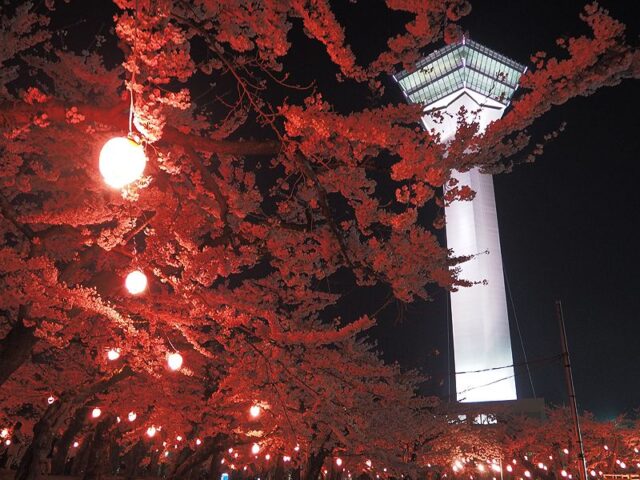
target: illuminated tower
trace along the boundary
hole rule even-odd
[[[486,284],[479,284],[451,293],[451,306],[457,399],[466,402],[512,400],[517,399],[513,367],[495,369],[513,364],[498,226],[492,176],[473,169],[466,172],[453,171],[452,175],[460,184],[469,186],[475,193],[473,201],[457,201],[445,207],[447,244],[455,255],[472,255],[486,252],[461,265],[461,278],[473,281],[486,280]],[[425,108],[424,125],[427,130],[440,133],[442,142],[450,141],[456,131],[456,117],[462,106],[469,112],[474,112],[473,120],[479,123],[480,132],[502,116],[525,70],[523,66],[473,41],[463,38],[461,42],[450,45],[429,55],[418,62],[414,72],[399,72],[395,77],[408,102],[424,104]],[[429,113],[436,111],[443,113],[437,122]]]

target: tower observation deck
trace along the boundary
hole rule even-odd
[[[497,216],[492,176],[474,168],[465,172],[453,171],[451,176],[474,191],[476,196],[470,201],[457,201],[445,206],[447,244],[456,256],[476,255],[461,265],[460,278],[472,281],[487,281],[451,293],[451,308],[457,401],[474,402],[513,400],[517,398],[514,375],[509,326]],[[464,37],[459,43],[449,45],[432,53],[418,62],[415,71],[401,71],[394,76],[408,102],[422,104],[426,108],[422,122],[427,130],[439,134],[442,142],[447,143],[455,136],[457,125],[456,119],[461,108],[474,113],[473,121],[478,122],[481,133],[492,122],[500,118],[509,104],[525,67],[496,52]],[[431,116],[433,112],[440,112],[437,121]]]

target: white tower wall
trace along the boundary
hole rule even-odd
[[[469,402],[512,400],[517,399],[513,367],[488,370],[513,364],[510,335],[496,207],[492,175],[482,173],[476,168],[463,173],[455,171],[451,174],[462,185],[468,186],[476,193],[472,201],[456,201],[445,207],[447,246],[457,256],[477,255],[472,259],[460,265],[460,278],[471,281],[485,282],[451,292],[451,308],[456,379],[456,396],[458,401]],[[474,112],[474,120],[479,122],[480,131],[484,131],[489,123],[501,117],[504,111],[504,106],[470,91],[456,92],[429,106],[429,109],[440,109],[444,114],[445,121],[436,124],[428,114],[423,119],[426,128],[440,133],[442,142],[450,141],[456,130],[456,115],[463,106],[470,112]]]

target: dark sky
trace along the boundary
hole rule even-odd
[[[529,360],[550,356],[559,352],[559,330],[554,314],[554,300],[561,299],[563,303],[579,406],[605,419],[640,406],[640,361],[638,343],[640,336],[640,280],[636,271],[640,265],[638,195],[640,138],[636,111],[640,103],[637,82],[628,81],[618,86],[602,90],[590,97],[576,99],[546,115],[534,130],[541,134],[567,121],[565,133],[546,147],[545,152],[534,164],[516,167],[513,173],[495,176],[495,185],[504,264],[513,296],[513,303]],[[475,1],[471,15],[462,23],[474,39],[526,65],[532,52],[551,49],[556,37],[584,32],[578,16],[583,3],[576,1]],[[402,325],[393,325],[393,312],[388,312],[376,335],[388,359],[396,359],[404,365],[419,366],[434,377],[428,389],[439,394],[447,394],[447,383],[439,388],[439,382],[447,376],[447,335],[444,294],[438,294],[432,304],[417,304],[410,307]],[[537,395],[557,404],[566,401],[563,372],[558,362],[532,365],[531,372]],[[640,11],[635,1],[600,2],[615,17],[627,24],[630,41],[637,43]],[[516,363],[523,362],[522,350],[511,310],[513,356]],[[532,396],[525,369],[517,369],[517,385],[520,396]],[[434,348],[442,353],[434,356]]]
[[[540,135],[567,121],[565,132],[545,148],[545,152],[534,164],[517,167],[513,173],[496,176],[495,183],[504,264],[511,288],[524,344],[529,361],[559,353],[558,327],[553,312],[555,299],[563,300],[579,405],[605,419],[640,406],[640,363],[638,355],[640,296],[638,237],[638,198],[640,135],[634,109],[640,106],[639,83],[628,82],[600,91],[591,97],[574,100],[544,117],[532,131]],[[585,2],[574,0],[475,0],[471,15],[462,23],[473,39],[526,65],[535,51],[553,49],[557,37],[587,33],[578,16]],[[434,302],[408,305],[401,324],[396,323],[397,309],[388,307],[381,316],[381,324],[373,333],[388,360],[398,360],[404,367],[417,367],[432,376],[424,391],[447,396],[447,324],[445,291],[434,292]],[[398,32],[406,17],[388,13],[381,0],[361,0],[357,3],[341,0],[333,3],[361,64],[365,64],[383,48],[388,37]],[[335,83],[336,68],[328,62],[321,46],[304,38],[298,26],[291,34],[296,45],[285,63],[301,82],[315,80],[329,101],[346,110],[361,109],[370,102],[361,86]],[[55,21],[70,26],[70,42],[81,45],[103,26],[108,25],[114,9],[112,2],[101,0],[97,5],[77,1],[66,7],[61,4]],[[554,404],[565,401],[564,375],[558,362],[533,365],[532,374],[536,393]],[[640,12],[639,1],[604,1],[600,3],[629,27],[629,41],[637,43]],[[345,314],[374,310],[383,298],[369,291],[352,293]],[[384,100],[398,103],[405,101],[396,85],[388,78]],[[520,396],[532,396],[526,371],[517,369],[517,383]],[[523,362],[523,354],[511,314],[514,362]],[[108,45],[103,50],[116,64],[121,59],[116,50]]]

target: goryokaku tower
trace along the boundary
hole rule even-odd
[[[479,284],[451,293],[451,306],[457,401],[474,402],[513,400],[517,398],[514,376],[509,325],[493,182],[492,175],[482,173],[476,168],[465,172],[453,171],[452,176],[462,185],[468,185],[475,193],[473,201],[457,201],[445,207],[447,245],[456,256],[480,254],[461,265],[460,278],[473,281],[486,280],[486,284]],[[427,130],[439,133],[444,144],[452,139],[456,131],[456,119],[461,107],[474,114],[472,121],[478,122],[481,133],[491,122],[500,118],[508,105],[525,67],[496,52],[464,37],[459,43],[449,45],[432,53],[418,62],[415,71],[398,73],[394,77],[400,86],[408,102],[423,104],[425,108],[424,125]],[[429,113],[436,111],[443,114],[436,122]]]

